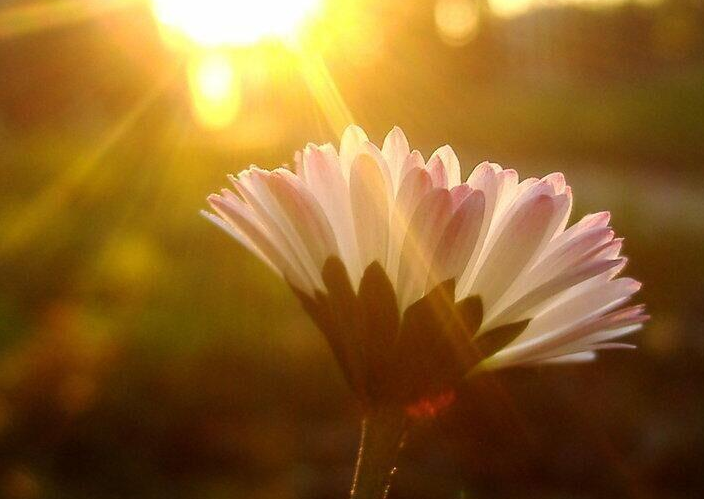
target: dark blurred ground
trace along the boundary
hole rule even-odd
[[[266,167],[288,162],[305,142],[335,141],[338,130],[331,130],[301,77],[293,71],[251,88],[237,123],[225,131],[207,132],[192,121],[179,57],[163,48],[149,15],[136,7],[70,26],[0,40],[0,498],[342,498],[347,494],[356,449],[359,412],[322,339],[286,289],[265,267],[197,215],[206,194],[224,184],[224,175],[255,162]],[[395,482],[393,498],[695,498],[704,496],[704,258],[704,5],[698,0],[670,0],[652,7],[629,4],[598,10],[570,7],[536,10],[507,21],[484,12],[476,37],[460,48],[447,47],[433,31],[432,2],[387,1],[370,4],[368,12],[385,37],[377,56],[352,63],[341,45],[325,55],[332,75],[356,119],[378,143],[391,125],[400,124],[424,155],[447,141],[455,146],[466,169],[487,158],[518,169],[523,177],[564,170],[576,193],[575,219],[588,212],[611,209],[617,234],[625,235],[630,274],[645,283],[640,297],[654,317],[637,339],[638,351],[606,353],[593,365],[505,372],[467,386],[455,407],[411,439]]]

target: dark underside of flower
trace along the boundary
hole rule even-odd
[[[476,335],[482,323],[483,309],[480,296],[471,296],[455,302],[455,279],[443,281],[400,314],[396,293],[384,269],[376,261],[366,268],[356,294],[344,266],[338,257],[329,257],[325,263],[322,274],[327,293],[317,291],[314,297],[291,286],[303,306],[326,337],[351,387],[367,410],[392,405],[403,407],[409,415],[418,417],[431,416],[454,401],[454,388],[473,367],[511,342],[527,327],[529,320],[508,324]]]

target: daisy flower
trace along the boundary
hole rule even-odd
[[[453,401],[455,386],[471,373],[513,366],[590,361],[600,349],[631,348],[620,339],[639,329],[646,318],[643,305],[626,305],[641,283],[619,275],[627,261],[620,254],[622,243],[609,225],[609,212],[588,215],[568,228],[573,195],[561,172],[519,181],[517,172],[489,162],[480,163],[463,182],[460,163],[451,146],[440,147],[426,161],[418,150],[411,151],[404,133],[396,126],[386,137],[381,149],[370,142],[361,127],[349,126],[342,136],[339,153],[332,144],[306,146],[295,158],[295,171],[283,167],[270,171],[253,166],[230,179],[234,187],[207,197],[214,212],[203,214],[256,255],[287,282],[319,329],[323,332],[349,384],[369,415],[390,412],[410,419],[431,416]],[[399,416],[371,429],[390,426],[401,428]],[[372,454],[393,453],[397,442]]]

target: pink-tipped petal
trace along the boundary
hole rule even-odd
[[[447,179],[447,186],[450,188],[457,186],[461,183],[461,170],[460,163],[453,149],[448,145],[444,145],[435,151],[431,157],[429,164],[436,155],[440,159],[445,170],[445,176]]]
[[[344,131],[341,139],[340,150],[340,165],[344,177],[349,181],[350,175],[350,170],[353,162],[362,149],[362,144],[369,141],[367,135],[358,125],[349,125]]]
[[[394,190],[392,177],[390,168],[382,153],[376,145],[368,141],[362,144],[360,154],[365,154],[371,156],[376,163],[382,175],[386,189],[388,198],[392,199],[394,195]]]
[[[319,204],[303,182],[294,174],[286,170],[280,170],[273,173],[268,179],[269,188],[280,204],[283,210],[294,229],[298,233],[314,263],[318,268],[322,268],[328,257],[337,256],[339,252],[335,236],[328,220]]]
[[[441,158],[437,155],[433,155],[426,165],[426,169],[429,173],[433,183],[433,186],[437,188],[448,188],[448,178],[446,169]]]
[[[564,193],[566,186],[566,181],[564,175],[560,172],[553,172],[542,179],[552,185],[556,195]]]
[[[312,291],[313,285],[310,279],[303,270],[299,262],[289,250],[273,240],[270,233],[259,222],[254,214],[245,206],[212,194],[207,198],[212,207],[238,232],[244,235],[266,258],[270,262],[292,281],[302,289]],[[211,221],[215,221],[214,217],[208,217]],[[219,226],[224,227],[220,223],[216,222]]]
[[[582,233],[597,227],[607,227],[610,219],[610,212],[601,212],[584,216],[580,221],[576,223],[560,234],[550,243],[553,248],[563,244],[574,237],[575,237]]]
[[[402,309],[422,296],[427,282],[433,255],[444,229],[452,215],[452,201],[449,193],[446,189],[435,188],[425,196],[416,209],[411,218],[401,251],[400,262],[397,283],[400,303]]]
[[[552,226],[556,208],[554,199],[549,196],[539,196],[526,202],[513,214],[496,240],[480,270],[469,294],[480,294],[485,308],[490,308],[501,296],[519,274],[535,257],[536,252],[545,244]]]
[[[350,191],[353,216],[361,267],[365,268],[375,260],[383,264],[386,260],[389,235],[389,201],[386,182],[380,166],[376,160],[367,154],[360,154],[353,162],[350,175]]]
[[[472,191],[462,202],[453,215],[446,227],[435,252],[426,290],[430,290],[435,285],[445,280],[462,275],[473,254],[479,251],[477,245],[483,221],[484,209],[484,194],[480,191]]]
[[[303,161],[305,165],[305,178],[310,190],[316,198],[328,219],[338,242],[341,255],[348,264],[348,271],[353,281],[361,278],[362,273],[359,261],[355,232],[352,215],[349,188],[340,168],[336,151],[331,147],[321,146],[320,148],[312,146],[304,150]]]
[[[465,184],[460,184],[450,189],[451,194],[453,202],[453,209],[457,209],[462,203],[473,191],[469,185]]]
[[[248,237],[233,223],[229,216],[227,220],[205,210],[201,210],[201,215],[215,225],[224,231],[232,237],[248,250],[254,254],[268,266],[273,271],[279,275],[283,275],[283,270],[275,265],[269,257]]]
[[[305,244],[300,235],[295,229],[282,207],[267,185],[271,172],[264,170],[253,168],[240,174],[235,185],[238,191],[252,208],[260,221],[267,229],[279,246],[286,249],[287,253],[291,255],[295,265],[300,268],[317,287],[322,287],[322,282],[319,271],[307,250]]]
[[[398,273],[401,248],[412,216],[418,204],[432,189],[432,183],[429,173],[422,167],[410,170],[404,178],[395,200],[391,214],[388,258],[387,263],[387,272],[394,284]]]
[[[395,192],[400,184],[401,173],[404,165],[410,153],[409,143],[403,131],[399,127],[395,127],[387,134],[382,147],[382,153],[388,165],[391,175],[391,179]]]
[[[510,357],[523,357],[556,349],[567,343],[579,340],[586,328],[586,333],[590,333],[594,329],[588,329],[595,321],[599,321],[602,316],[624,304],[639,288],[639,283],[630,279],[618,279],[604,284],[578,297],[574,298],[539,315],[533,319],[524,333],[516,339],[513,345],[504,350],[501,354]]]
[[[406,158],[403,164],[399,177],[399,188],[403,183],[408,173],[414,170],[423,169],[425,165],[425,161],[421,153],[417,150],[413,150]]]

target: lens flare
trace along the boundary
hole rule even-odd
[[[252,2],[213,0],[152,0],[152,8],[157,19],[172,38],[184,38],[198,45],[208,47],[237,46],[250,45],[266,39],[289,39],[299,31],[306,21],[320,6],[322,0],[256,0]]]
[[[190,62],[188,70],[189,84],[194,115],[201,124],[208,128],[215,129],[223,129],[234,121],[240,108],[240,84],[234,62],[227,54],[212,52],[195,58]]]

